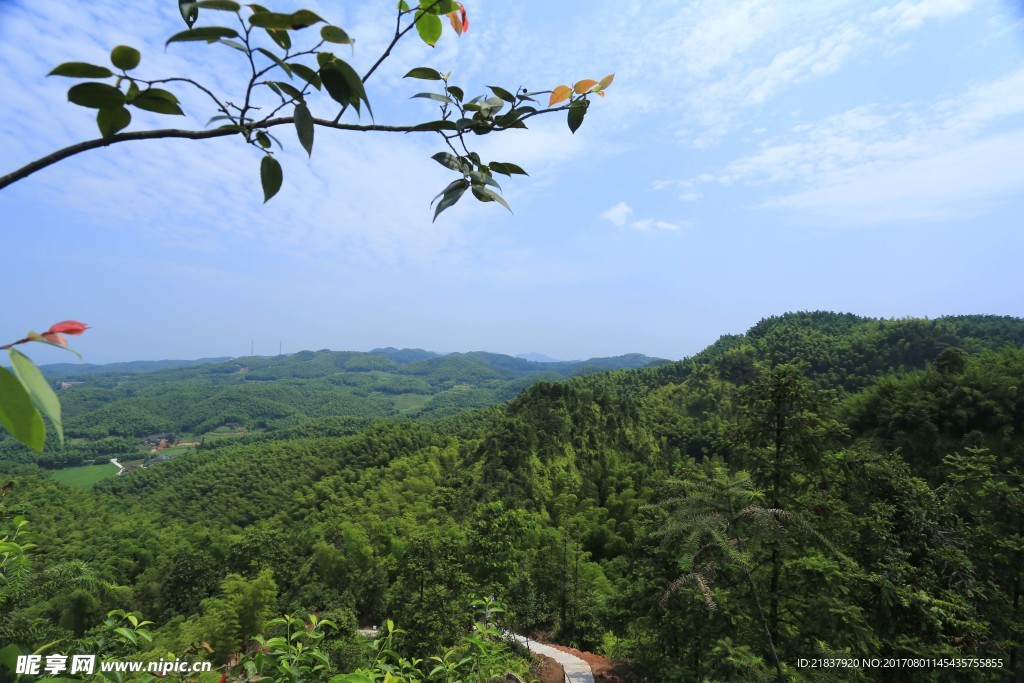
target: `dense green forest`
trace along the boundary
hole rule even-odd
[[[564,378],[517,374],[520,364],[477,353],[427,358],[321,352],[146,373],[133,381],[103,376],[65,392],[69,433],[116,439],[112,425],[151,414],[154,429],[198,430],[226,421],[264,420],[276,429],[248,442],[222,441],[154,467],[107,479],[90,491],[61,486],[33,465],[21,464],[2,505],[7,536],[36,546],[0,568],[18,579],[0,585],[0,640],[26,653],[46,643],[120,653],[110,628],[134,634],[114,609],[131,610],[154,622],[130,651],[147,658],[186,652],[212,659],[231,680],[253,680],[254,661],[274,648],[253,646],[253,636],[293,638],[285,613],[315,642],[323,661],[289,680],[323,680],[362,668],[368,682],[387,665],[404,680],[445,680],[434,665],[486,647],[468,641],[489,634],[477,599],[492,597],[503,605],[502,625],[629,662],[640,680],[666,682],[718,680],[1011,681],[1024,678],[1024,319],[988,316],[885,320],[816,311],[766,318],[743,335],[728,335],[687,361]],[[403,632],[387,635],[388,657],[367,652],[353,629],[390,621]],[[418,411],[437,420],[401,420],[381,396],[417,393],[431,397]],[[904,665],[810,668],[799,661],[874,657]],[[430,407],[462,383],[489,399]],[[154,399],[172,373],[183,386],[165,410]],[[374,419],[342,430],[338,417]],[[544,366],[550,373],[579,374],[583,369]],[[230,414],[227,405],[258,406]],[[14,537],[16,518],[28,521]]]
[[[509,400],[534,382],[614,369],[641,367],[666,361],[637,354],[580,361],[539,363],[499,354],[477,352],[442,355],[418,349],[386,348],[363,352],[305,351],[290,355],[197,361],[145,361],[97,366],[64,363],[43,367],[43,373],[61,389],[66,443],[37,455],[5,434],[0,437],[0,474],[4,462],[34,463],[49,468],[104,462],[112,456],[130,461],[149,451],[140,440],[149,435],[167,435],[171,441],[207,443],[203,436],[214,431],[212,438],[280,431],[314,433],[351,433],[377,420],[390,418],[427,419]]]

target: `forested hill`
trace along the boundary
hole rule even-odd
[[[394,619],[406,633],[398,647],[406,657],[435,654],[469,628],[472,596],[497,596],[507,606],[507,625],[630,661],[647,679],[669,683],[711,680],[814,680],[796,664],[800,658],[964,659],[990,662],[952,673],[932,666],[843,671],[849,681],[1018,680],[1024,671],[1024,319],[978,316],[936,319],[877,320],[833,313],[798,313],[765,319],[745,334],[726,336],[688,361],[534,383],[508,403],[433,421],[379,422],[358,433],[226,444],[102,482],[93,491],[78,491],[38,477],[17,478],[7,501],[39,534],[38,562],[86,561],[103,577],[126,588],[108,593],[94,588],[59,592],[0,621],[0,636],[20,633],[25,648],[82,633],[108,609],[127,606],[156,621],[153,652],[176,652],[196,641],[214,644],[216,661],[226,661],[257,631],[223,615],[317,613],[347,626],[325,642],[335,671],[351,671],[360,658],[349,646],[352,626]]]
[[[71,364],[43,367],[48,376],[59,383],[68,446],[49,449],[37,458],[14,440],[0,438],[0,458],[35,461],[47,467],[75,465],[116,456],[131,458],[149,449],[140,440],[149,435],[167,437],[171,443],[194,443],[219,438],[297,428],[350,432],[375,420],[390,418],[434,418],[511,399],[533,382],[621,368],[632,368],[667,362],[639,354],[557,363],[538,363],[500,354],[477,352],[439,355],[425,350],[384,348],[368,352],[305,351],[290,355],[197,361],[147,361],[83,367]]]
[[[218,357],[193,360],[131,361],[106,364],[74,363],[58,363],[39,366],[45,377],[53,379],[61,379],[72,378],[95,373],[122,373],[145,372],[164,369],[202,365],[231,361],[231,357]]]

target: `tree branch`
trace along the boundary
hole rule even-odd
[[[209,130],[159,129],[122,133],[71,145],[32,162],[6,175],[0,177],[0,190],[49,166],[70,157],[90,150],[130,141],[175,138],[193,140],[203,140],[239,134],[236,130],[213,129]],[[366,132],[413,132],[414,126],[363,125],[340,123],[325,119],[313,119],[314,125],[333,129]],[[264,129],[294,123],[294,117],[281,117],[260,122],[254,125],[252,129]]]

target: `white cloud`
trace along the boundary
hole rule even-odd
[[[944,19],[956,16],[969,11],[974,3],[970,0],[903,0],[897,4],[879,9],[871,15],[871,19],[885,26],[887,32],[896,34],[919,28],[922,24],[931,19]]]
[[[1024,68],[991,82],[974,85],[957,97],[923,103],[909,103],[899,106],[864,105],[824,119],[820,123],[795,126],[788,134],[763,142],[755,153],[740,157],[716,174],[709,174],[681,183],[761,186],[796,185],[796,189],[769,199],[764,207],[802,212],[831,225],[868,225],[897,222],[950,220],[982,212],[1000,197],[1024,191],[1024,173],[1017,171],[1024,133],[1003,131],[1001,125],[1024,116]]]
[[[692,227],[688,222],[671,222],[649,218],[633,219],[634,209],[625,202],[620,202],[600,214],[601,218],[619,227],[627,227],[640,231],[647,232],[655,230],[668,231],[676,231],[686,227]]]
[[[667,222],[667,221],[648,219],[642,219],[630,222],[630,227],[637,230],[644,231],[658,230],[675,231],[682,229],[684,227],[690,227],[689,224]]]
[[[601,218],[608,221],[617,226],[621,227],[625,226],[633,214],[633,210],[629,205],[624,202],[619,202],[601,214]]]
[[[926,155],[881,167],[866,162],[832,174],[826,184],[771,199],[765,204],[766,208],[795,210],[804,216],[801,221],[829,227],[867,226],[914,222],[941,222],[971,217],[989,208],[1001,199],[1024,191],[1024,132],[1020,131],[997,136],[944,151],[938,150]]]
[[[971,0],[928,0],[889,2],[850,0],[823,0],[812,3],[751,0],[729,3],[699,2],[649,2],[614,3],[614,15],[586,22],[586,30],[571,40],[576,52],[592,62],[614,64],[618,75],[608,107],[617,119],[634,122],[646,115],[667,114],[676,116],[675,133],[681,143],[701,149],[714,148],[727,134],[751,123],[767,105],[795,87],[828,77],[862,56],[892,50],[916,36],[911,33],[930,22],[957,16],[973,8]],[[615,33],[602,40],[594,26],[607,26]]]

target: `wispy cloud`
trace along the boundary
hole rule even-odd
[[[934,150],[921,156],[883,165],[866,162],[830,173],[827,182],[815,187],[772,198],[764,204],[765,208],[795,210],[801,222],[826,227],[841,227],[942,222],[972,217],[990,209],[1001,199],[1024,192],[1024,166],[1019,162],[1024,156],[1024,131],[994,136],[947,150]]]
[[[617,64],[616,99],[608,105],[621,119],[636,120],[638,116],[670,113],[676,117],[676,140],[685,145],[708,150],[734,130],[747,126],[769,104],[796,87],[828,77],[863,55],[894,48],[912,38],[911,33],[931,21],[945,20],[971,10],[970,0],[904,0],[895,3],[828,0],[812,3],[782,3],[765,0],[745,0],[731,3],[681,3],[633,2],[624,9],[619,2],[604,20],[592,21],[575,41],[588,59]],[[594,40],[594,24],[611,26],[607,40]],[[614,53],[604,59],[601,46]]]
[[[927,21],[933,19],[945,19],[959,15],[970,10],[975,3],[971,0],[903,0],[893,5],[881,8],[871,15],[871,20],[884,27],[886,31],[893,35],[918,28]]]
[[[848,225],[951,220],[983,212],[1001,197],[1024,190],[1024,174],[1017,172],[1012,159],[1020,157],[1020,136],[1004,128],[1024,118],[1024,68],[992,81],[974,84],[955,97],[893,105],[867,104],[830,116],[817,123],[800,124],[761,143],[754,152],[739,157],[717,172],[706,172],[680,182],[657,181],[653,189],[678,188],[681,201],[699,198],[701,187],[713,185],[775,189],[781,185],[782,191],[761,204],[763,208],[784,209],[805,214],[799,221],[831,225]]]
[[[619,227],[623,227],[626,225],[633,214],[633,208],[624,202],[619,202],[599,215],[602,219],[606,220]]]
[[[672,222],[648,218],[633,219],[634,211],[632,207],[624,202],[619,202],[600,214],[600,218],[609,222],[618,227],[627,227],[644,232],[656,230],[669,231],[676,231],[691,225],[686,222]]]

